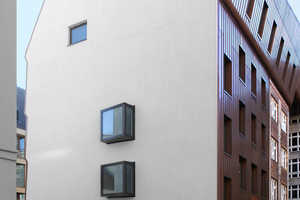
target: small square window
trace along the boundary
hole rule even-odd
[[[112,197],[134,197],[135,195],[135,162],[131,162],[124,161],[120,162],[103,165],[101,165],[101,196]]]
[[[132,140],[136,139],[135,138],[135,122],[134,124],[135,118],[135,107],[126,103],[123,103],[103,110],[101,110],[101,142],[108,143],[106,144]]]
[[[78,25],[71,27],[70,28],[70,44],[74,44],[87,39],[87,22],[83,22],[85,23],[82,23]]]

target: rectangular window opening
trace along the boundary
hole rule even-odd
[[[247,160],[240,156],[239,159],[239,183],[240,189],[246,190],[247,188],[247,179],[246,181],[247,173]]]
[[[266,154],[267,150],[267,141],[266,126],[263,124],[262,123],[261,130],[261,146],[262,152],[263,150]]]
[[[230,200],[232,199],[231,194],[232,196],[231,192],[232,190],[231,188],[232,186],[231,179],[230,179],[226,177],[224,177],[224,200]]]
[[[272,138],[271,141],[271,159],[275,161],[276,163],[277,161],[277,141],[274,141],[276,140]]]
[[[282,78],[284,79],[282,80],[285,80],[288,67],[290,58],[291,56],[290,52],[288,52],[287,55],[285,64]]]
[[[254,65],[252,63],[251,65],[251,91],[256,97],[256,69]]]
[[[239,76],[244,83],[245,83],[245,54],[244,50],[240,47],[239,48]]]
[[[228,57],[224,54],[224,90],[230,95],[232,95],[232,63]]]
[[[268,9],[268,5],[265,1],[264,4],[260,20],[258,32],[259,36],[262,38],[263,33],[265,25],[267,15]]]
[[[262,77],[261,79],[261,98],[262,104],[266,109],[266,83]]]
[[[284,43],[284,40],[281,36],[281,39],[278,51],[276,61],[276,67],[279,68],[280,62],[281,57]]]
[[[224,151],[229,154],[232,155],[232,120],[228,117],[225,115],[224,116]]]
[[[251,19],[253,11],[255,0],[248,0],[248,3],[246,13],[250,19]]]
[[[271,33],[268,46],[268,52],[271,54],[274,41],[276,31],[277,27],[277,25],[275,21],[274,20],[272,27]]]
[[[273,179],[271,179],[271,200],[277,200],[277,181],[276,181]]]
[[[274,121],[277,122],[277,109],[278,105],[276,100],[272,97],[271,100],[271,115],[272,119],[276,120]]]
[[[289,84],[289,88],[288,86],[289,90],[291,90],[291,88],[294,76],[296,68],[296,66],[294,63],[291,76]]]
[[[82,41],[87,39],[87,22],[82,22],[84,23],[81,23],[77,25],[70,27],[70,44],[74,44]]]
[[[246,111],[245,106],[240,100],[239,105],[239,132],[243,135],[245,136],[245,113]]]
[[[252,112],[251,123],[251,142],[255,144],[256,144],[256,117]]]
[[[254,194],[258,194],[258,183],[257,185],[258,177],[258,169],[256,165],[252,164],[251,168],[252,172],[252,193]]]
[[[268,181],[267,172],[264,170],[262,170],[261,186],[261,196],[263,197],[267,197],[267,187]]]

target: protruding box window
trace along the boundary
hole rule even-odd
[[[70,27],[70,44],[74,44],[87,39],[87,23],[86,21],[81,23],[80,23],[76,25]]]
[[[239,50],[239,76],[241,80],[245,83],[246,82],[245,79],[245,53],[243,49],[242,49],[240,45]]]
[[[270,37],[268,47],[268,51],[271,55],[274,40],[277,27],[277,25],[275,21],[274,20],[273,24]]]
[[[108,144],[113,143],[131,140],[135,140],[135,127],[134,129],[135,121],[135,114],[134,116],[135,107],[126,103],[123,103],[103,110],[101,110],[101,141]]]
[[[250,19],[251,19],[253,11],[255,0],[248,0],[248,3],[246,13]]]
[[[124,161],[120,162],[103,165],[101,165],[101,196],[112,197],[134,197],[135,195],[135,162],[131,162]]]
[[[229,58],[224,54],[224,90],[230,95],[232,95],[232,64]]]
[[[266,2],[264,2],[264,4],[260,20],[258,32],[259,36],[262,38],[263,33],[265,25],[267,14],[268,10],[268,6]]]

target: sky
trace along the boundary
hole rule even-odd
[[[31,36],[33,30],[41,8],[44,0],[17,0],[17,86],[25,89],[26,85],[26,67],[25,52],[29,43]],[[300,21],[300,0],[288,0],[288,1],[292,8],[299,21]]]

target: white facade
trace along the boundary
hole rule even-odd
[[[41,199],[45,200],[62,199],[66,200],[83,199],[104,199],[100,194],[100,165],[126,160],[136,162],[136,200],[217,199],[217,42],[217,1],[206,0],[194,1],[155,0],[146,2],[137,0],[119,1],[74,0],[70,1],[46,0],[44,4],[27,51],[26,57],[28,62],[27,80],[26,113],[28,117],[27,136],[27,158],[28,162],[27,199]],[[135,140],[121,143],[107,144],[100,142],[100,110],[113,106],[125,102],[135,106]],[[87,40],[69,46],[69,26],[87,20]]]
[[[1,45],[0,52],[0,95],[1,93],[0,102],[0,199],[7,200],[16,198],[16,126],[16,0],[10,0],[8,1],[0,1],[0,25],[1,23],[0,40]]]

